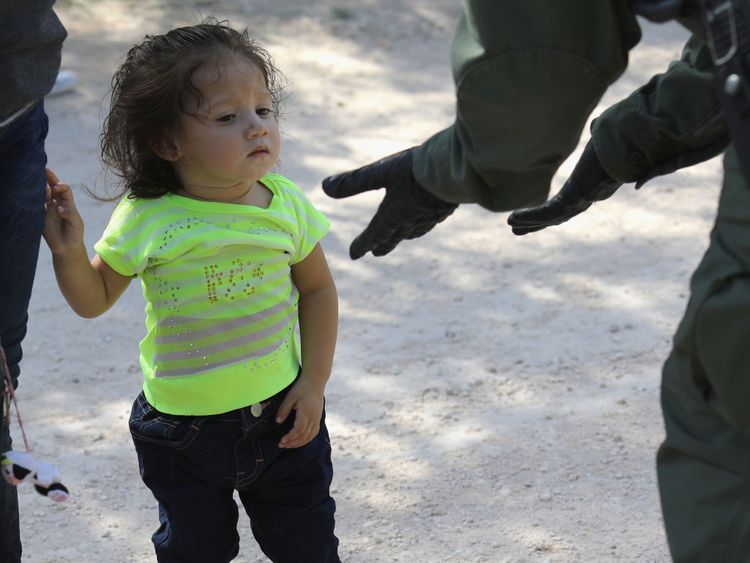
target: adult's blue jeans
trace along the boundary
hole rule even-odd
[[[219,415],[194,417],[167,415],[155,410],[141,393],[133,404],[130,420],[130,429],[138,456],[141,476],[159,503],[160,526],[152,538],[159,563],[223,563],[231,561],[239,552],[238,508],[233,496],[235,489],[249,517],[253,534],[263,552],[275,563],[338,563],[338,540],[334,534],[335,502],[328,493],[333,473],[330,455],[331,451],[324,412],[318,437],[299,449],[278,449],[278,441],[293,426],[293,413],[282,425],[276,424],[274,417],[284,395],[283,391],[264,403],[263,411],[257,416],[247,407]]]
[[[42,101],[11,124],[0,129],[0,341],[6,356],[14,387],[17,383],[22,352],[21,343],[26,333],[29,302],[35,273],[44,221],[44,207],[46,183],[45,169],[47,161],[44,144],[49,126]],[[15,563],[21,561],[17,491],[0,478],[0,562]],[[8,422],[0,411],[0,452],[12,448]],[[4,380],[0,385],[0,389],[5,389]]]

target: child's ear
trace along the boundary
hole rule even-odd
[[[163,134],[150,140],[150,146],[157,156],[169,162],[175,162],[180,158],[181,152],[178,145],[171,135]]]

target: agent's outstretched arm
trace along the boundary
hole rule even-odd
[[[570,177],[556,195],[540,207],[515,210],[507,219],[514,233],[522,235],[563,223],[586,210],[596,201],[607,199],[624,183],[633,182],[639,187],[652,178],[707,160],[725,150],[729,142],[728,130],[722,117],[720,102],[712,74],[712,65],[708,49],[700,39],[693,37],[687,43],[680,60],[673,63],[664,74],[657,75],[627,98],[606,110],[592,125],[592,135]]]
[[[546,200],[550,181],[560,164],[573,151],[590,114],[609,85],[617,79],[626,67],[628,52],[640,39],[640,30],[626,0],[580,0],[572,3],[555,0],[465,0],[451,47],[453,73],[456,86],[456,116],[453,124],[414,148],[382,159],[359,169],[323,180],[325,192],[340,199],[371,189],[385,188],[385,198],[368,227],[354,242],[349,252],[354,260],[369,251],[378,256],[389,253],[401,240],[420,237],[449,216],[460,203],[476,203],[492,211],[507,211]]]

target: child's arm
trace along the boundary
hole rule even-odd
[[[297,411],[294,426],[281,440],[279,446],[283,448],[294,448],[303,446],[317,436],[324,403],[324,390],[331,371],[336,341],[338,320],[338,301],[336,289],[322,249],[318,243],[307,257],[297,264],[292,266],[292,278],[299,292],[299,318],[302,360],[302,371],[298,380],[289,392],[280,406],[277,415],[277,422],[283,422],[293,409]]]
[[[73,195],[69,185],[60,183],[55,174],[48,170],[48,185],[44,237],[52,253],[55,274],[62,293],[75,312],[84,317],[91,318],[102,314],[118,299],[129,283],[131,278],[118,274],[96,255],[90,263],[83,239],[83,221],[75,206]]]

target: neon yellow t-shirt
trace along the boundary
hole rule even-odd
[[[117,206],[101,239],[95,244],[95,250],[106,263],[122,276],[140,276],[146,305],[146,335],[140,344],[140,361],[144,377],[144,392],[149,402],[159,411],[180,415],[207,415],[225,412],[265,400],[293,382],[300,364],[300,349],[297,335],[298,293],[291,279],[290,267],[306,257],[329,229],[329,222],[293,183],[279,174],[268,174],[260,180],[274,195],[267,209],[247,205],[201,201],[171,193],[155,199],[123,199]]]

